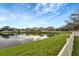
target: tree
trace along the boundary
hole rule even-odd
[[[79,30],[79,11],[76,12],[71,14],[70,17],[70,21],[64,21],[68,24],[64,27],[64,29],[73,30]]]
[[[17,28],[12,28],[9,26],[4,26],[4,27],[0,29],[3,31],[15,31],[16,29]]]
[[[3,26],[5,27],[1,28],[1,30],[6,31],[10,30],[10,27],[8,26]]]

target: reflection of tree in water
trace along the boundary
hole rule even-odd
[[[9,38],[9,35],[1,35],[1,37],[5,38]]]
[[[20,33],[16,33],[19,35],[20,35]]]
[[[13,34],[1,34],[0,32],[1,37],[6,38],[11,38],[9,37],[15,35]]]
[[[12,36],[23,35],[25,33],[18,33],[6,34],[0,33],[0,36],[4,38],[10,38],[10,36]]]

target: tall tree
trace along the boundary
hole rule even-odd
[[[79,11],[76,12],[71,14],[70,17],[70,21],[66,21],[67,25],[64,27],[67,28],[69,30],[79,30]]]

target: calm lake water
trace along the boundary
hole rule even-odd
[[[27,42],[31,42],[34,41],[34,38],[27,38],[25,34],[18,34],[6,35],[0,34],[0,48],[8,47],[20,44]]]
[[[34,37],[30,37],[30,38],[25,34],[18,34],[6,35],[0,34],[0,49],[3,48],[13,46],[18,45],[23,43],[35,41],[35,38]]]

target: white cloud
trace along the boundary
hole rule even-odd
[[[0,21],[3,21],[8,20],[7,17],[1,16],[0,17]]]
[[[16,15],[15,15],[11,13],[10,15],[9,13],[9,17],[13,19],[17,18],[16,17]]]
[[[14,20],[27,20],[31,18],[31,17],[25,14],[21,14],[11,13],[7,16],[11,19]]]
[[[44,4],[40,3],[42,4],[37,4],[36,9],[35,7],[36,14],[37,16],[51,12],[54,13],[56,13],[62,4],[50,4],[52,3],[46,4],[48,3]],[[41,7],[43,8],[40,8]]]

